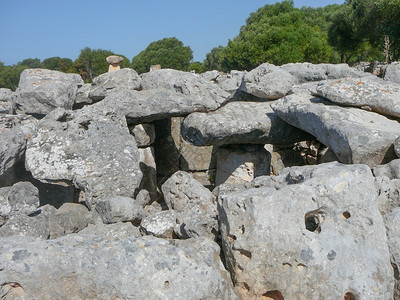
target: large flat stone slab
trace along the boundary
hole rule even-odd
[[[317,95],[318,95],[340,105],[358,107],[364,108],[385,115],[400,118],[400,84],[389,82],[379,78],[369,79],[371,78],[344,78],[346,79],[326,81],[319,84],[316,90]]]
[[[41,181],[53,183],[62,182],[69,184],[73,183],[78,188],[85,192],[86,202],[89,208],[96,204],[97,199],[112,195],[116,195],[128,197],[134,197],[137,189],[139,188],[142,176],[139,166],[140,157],[134,137],[130,134],[124,117],[115,113],[96,111],[88,107],[75,112],[61,109],[54,110],[38,123],[36,132],[28,141],[26,153],[26,168],[31,172],[33,177]]]
[[[309,94],[293,94],[275,102],[272,107],[279,117],[290,124],[310,133],[326,146],[329,146],[341,162],[349,164],[366,164],[372,167],[376,165],[381,164],[385,157],[394,155],[393,144],[396,139],[400,134],[400,124],[376,113],[370,112],[355,108],[345,108],[333,105],[331,102],[325,101],[320,98],[314,97]]]
[[[260,299],[264,297],[272,299],[392,299],[393,287],[393,272],[390,261],[384,223],[377,205],[377,194],[374,187],[374,179],[369,168],[364,165],[342,165],[337,162],[310,167],[297,167],[285,169],[278,178],[270,178],[272,187],[260,187],[219,197],[220,223],[223,247],[228,267],[232,275],[236,290],[245,299]]]
[[[186,117],[182,125],[182,136],[189,142],[197,146],[231,144],[247,144],[251,143],[256,144],[280,144],[291,143],[305,140],[310,137],[307,133],[292,126],[280,119],[276,113],[271,109],[271,102],[246,102],[231,102],[216,111],[207,113],[193,113]]]
[[[190,239],[186,241],[160,239],[150,236],[138,238],[131,237],[115,239],[111,237],[83,234],[75,234],[49,241],[38,241],[24,237],[16,237],[0,238],[0,297],[11,298],[16,297],[18,292],[27,299],[189,299],[237,299],[234,293],[228,272],[224,269],[219,257],[219,248],[217,244],[207,239]]]

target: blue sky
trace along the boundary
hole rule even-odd
[[[228,40],[234,38],[250,13],[267,4],[272,4],[278,1],[243,0],[140,0],[22,0],[0,0],[0,61],[7,65],[14,64],[26,58],[38,58],[43,59],[55,56],[66,57],[75,60],[78,56],[81,49],[88,47],[95,49],[101,48],[125,55],[130,59],[146,48],[149,43],[167,37],[176,37],[193,50],[194,61],[203,61],[207,53],[213,48],[220,45],[225,46]],[[323,6],[336,3],[341,5],[345,0],[318,0],[306,1],[294,0],[295,6]]]

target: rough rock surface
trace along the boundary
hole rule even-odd
[[[196,111],[208,111],[217,109],[226,99],[221,97],[217,99],[202,97],[196,94],[184,94],[178,91],[160,88],[160,89],[137,91],[125,89],[118,89],[112,92],[103,100],[91,106],[94,108],[107,111],[116,111],[126,116],[127,120],[129,124],[137,124],[178,116],[186,115]],[[156,70],[154,73],[160,72]]]
[[[0,227],[0,236],[4,236],[4,237],[17,235],[20,236],[26,236],[43,239],[48,239],[50,236],[50,217],[54,215],[58,211],[53,206],[49,205],[44,205],[46,206],[39,207],[37,211],[29,216],[24,214],[17,214],[12,216],[7,222],[7,223]]]
[[[188,295],[194,299],[236,299],[229,276],[219,259],[219,246],[208,239],[192,239],[184,241],[165,240],[149,236],[140,238],[128,238],[117,241],[108,239],[102,236],[73,234],[51,241],[37,241],[23,237],[0,238],[0,286],[2,286],[0,297],[12,294],[16,288],[28,299],[156,299],[187,299]]]
[[[155,133],[154,124],[150,123],[142,123],[144,124],[139,124],[132,127],[130,129],[131,134],[134,136],[138,147],[147,147],[151,145],[154,141],[155,139]]]
[[[270,143],[272,144],[291,143],[308,139],[310,137],[307,133],[288,124],[278,117],[271,108],[271,103],[263,102],[231,102],[216,111],[207,113],[193,113],[186,117],[182,125],[182,136],[189,142],[197,146],[231,144],[250,144],[248,143],[263,144]]]
[[[96,206],[96,210],[102,218],[103,222],[107,224],[111,223],[124,222],[139,222],[145,215],[145,213],[141,204],[142,203],[138,203],[133,199],[128,197],[116,196],[108,196],[110,197],[103,198],[98,201]]]
[[[346,108],[330,105],[330,103],[319,98],[313,97],[308,94],[294,94],[286,97],[273,103],[272,106],[277,115],[290,124],[312,134],[322,143],[332,149],[340,161],[344,163],[360,163],[372,166],[380,164],[384,160],[385,156],[393,156],[391,148],[395,140],[400,134],[400,125],[396,121],[390,120],[376,113],[368,112],[355,108]]]
[[[39,69],[25,69],[21,74],[18,88],[15,93],[16,97],[17,110],[20,111],[31,114],[46,114],[58,107],[71,110],[75,101],[78,88],[83,84],[82,78],[77,74],[68,74],[53,70]]]
[[[116,71],[102,74],[94,78],[92,85],[89,92],[89,97],[95,101],[98,101],[103,99],[112,91],[119,88],[122,88],[130,90],[139,90],[141,87],[141,78],[135,70],[129,68],[125,68]]]
[[[379,209],[382,215],[385,215],[389,213],[394,209],[400,206],[400,179],[390,179],[385,176],[379,177],[381,176],[375,178],[375,187],[378,193],[378,198],[377,200]]]
[[[88,107],[75,112],[58,109],[53,111],[38,123],[37,130],[28,142],[26,154],[26,167],[31,172],[33,177],[42,181],[57,182],[71,182],[78,188],[84,191],[86,204],[90,208],[96,203],[98,198],[114,195],[133,197],[140,184],[142,176],[139,166],[139,155],[134,138],[130,135],[124,118],[114,113],[95,111]]]
[[[219,148],[217,155],[217,167],[215,183],[217,185],[225,183],[235,183],[239,184],[252,181],[256,177],[270,174],[270,167],[271,157],[270,153],[263,148],[262,145],[246,145],[242,147],[237,147]]]
[[[141,190],[146,189],[149,193],[150,199],[156,200],[157,196],[157,168],[154,155],[154,150],[151,146],[146,148],[139,148],[139,153],[140,161],[139,166],[143,176],[140,186]]]
[[[400,84],[400,62],[395,62],[386,66],[385,74],[384,79],[385,80],[398,83]]]
[[[241,85],[244,75],[248,72],[240,71],[233,70],[228,73],[230,74],[222,75],[218,76],[215,80],[215,83],[217,83],[219,87],[228,92],[232,94],[232,93],[236,92]]]
[[[35,125],[38,121],[29,115],[14,115],[0,114],[0,176],[4,174],[19,161],[22,159],[25,153],[27,140],[31,135],[35,129]]]
[[[29,215],[35,212],[40,205],[39,200],[39,194],[38,189],[29,182],[17,182],[13,186],[0,188],[0,227],[12,216],[18,214]]]
[[[262,99],[273,100],[278,99],[286,95],[291,89],[293,85],[298,83],[298,80],[288,72],[272,64],[265,63],[245,74],[240,88],[242,91],[255,96]]]
[[[276,299],[347,299],[391,299],[393,291],[393,272],[390,263],[384,224],[376,203],[376,192],[374,188],[374,179],[368,167],[364,165],[345,166],[337,163],[330,163],[317,166],[288,168],[283,171],[279,178],[282,183],[277,185],[278,189],[263,187],[226,195],[219,198],[222,240],[228,267],[231,272],[237,290],[245,299],[264,296]]]
[[[195,74],[189,72],[185,72],[169,69],[163,69],[156,71],[142,74],[142,86],[144,90],[165,89],[176,92],[186,96],[184,97],[194,103],[206,103],[210,106],[210,110],[214,110],[226,102],[230,94],[212,83]]]
[[[52,239],[60,237],[69,234],[78,232],[88,226],[88,221],[86,216],[89,210],[84,205],[76,203],[64,203],[57,211],[49,217],[49,221],[50,237]]]
[[[200,236],[215,239],[218,229],[216,200],[214,195],[207,189],[193,178],[190,174],[182,171],[178,171],[165,182],[162,186],[162,190],[166,204],[177,213],[178,225],[178,229],[174,232],[180,237],[187,238]]]
[[[152,235],[161,238],[173,238],[174,229],[177,224],[177,218],[176,214],[174,210],[166,210],[168,211],[163,211],[150,215],[143,219],[140,225],[140,231],[145,235]]]
[[[373,169],[373,173],[375,177],[381,176],[385,176],[389,178],[390,179],[400,179],[400,159],[395,159],[388,163],[387,164],[375,166]]]
[[[370,79],[368,78],[346,78],[341,80],[327,81],[319,84],[316,90],[318,95],[340,105],[358,107],[377,112],[381,114],[396,117],[400,117],[400,85],[392,82],[390,83],[379,78]]]
[[[13,101],[13,94],[12,90],[5,88],[0,88],[0,113],[11,114],[13,114],[15,109]]]
[[[118,222],[120,223],[106,224],[103,223],[99,224],[91,224],[87,227],[80,231],[79,230],[79,235],[90,235],[101,236],[107,239],[118,240],[135,237],[141,237],[141,233],[140,233],[139,229],[129,222],[124,223]]]
[[[322,64],[300,63],[290,63],[281,66],[281,68],[297,78],[300,83],[315,81],[319,81],[329,79],[337,79],[347,77],[363,77],[368,75],[361,71],[358,71],[350,67],[346,64]]]
[[[400,299],[400,280],[399,276],[400,266],[400,208],[396,208],[396,209],[392,211],[389,215],[385,216],[385,222],[387,233],[389,248],[391,256],[391,260],[394,271],[395,277],[395,288],[394,290],[393,299]]]

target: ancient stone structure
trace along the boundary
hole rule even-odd
[[[111,64],[110,65],[108,71],[109,73],[112,72],[119,70],[120,70],[120,64],[123,62],[124,58],[120,56],[112,55],[106,58],[107,63]]]

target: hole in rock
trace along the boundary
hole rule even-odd
[[[301,264],[298,264],[296,268],[298,269],[296,270],[303,270],[308,268],[305,264],[299,263]]]
[[[237,250],[244,256],[245,256],[250,259],[252,258],[252,255],[250,251],[242,249]]]
[[[347,292],[344,296],[344,300],[355,300],[357,299],[353,293],[349,292]]]
[[[305,225],[306,229],[312,232],[319,233],[321,232],[321,224],[325,217],[325,213],[319,209],[305,213]]]
[[[346,211],[342,213],[343,218],[345,219],[349,219],[351,216],[351,214],[347,211]]]
[[[281,292],[277,290],[272,290],[274,291],[269,291],[262,295],[263,299],[278,300],[284,300],[284,298]]]
[[[393,268],[394,277],[396,280],[400,280],[400,274],[399,269],[397,265],[398,264],[393,263],[391,264]]]
[[[164,288],[169,288],[169,281],[165,281],[164,284]]]

